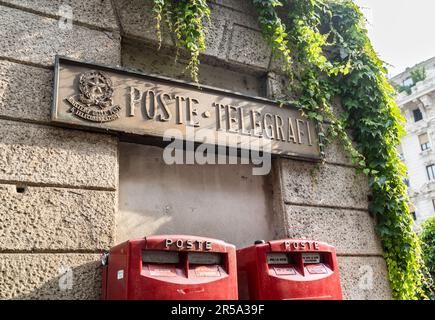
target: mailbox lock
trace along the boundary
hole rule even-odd
[[[109,256],[109,252],[103,252],[103,254],[101,256],[101,264],[102,266],[106,266],[108,262]]]

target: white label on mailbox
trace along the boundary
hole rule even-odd
[[[117,279],[120,280],[124,278],[124,270],[118,270],[117,275]]]
[[[318,264],[320,265],[310,265],[306,266],[307,271],[311,274],[327,274],[328,272],[324,265],[322,264]]]
[[[273,267],[274,270],[277,275],[296,275],[296,272],[294,268],[292,267]]]
[[[198,266],[194,268],[196,276],[201,277],[218,277],[221,275],[218,266]]]
[[[288,257],[286,253],[269,253],[267,256],[267,263],[270,264],[288,264],[289,262]]]
[[[151,276],[170,277],[176,277],[177,275],[176,269],[175,267],[171,267],[159,265],[149,265],[148,267]]]
[[[320,254],[318,253],[304,253],[302,254],[303,262],[306,263],[320,263]]]

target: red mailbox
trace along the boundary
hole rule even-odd
[[[257,241],[255,245],[237,251],[237,258],[240,299],[264,300],[305,299],[309,300],[328,299],[342,300],[339,272],[336,257],[336,252],[334,247],[322,242],[307,240],[297,240],[285,239],[267,242]]]
[[[208,238],[180,235],[152,236],[136,240],[130,240],[114,247],[110,250],[107,261],[103,267],[103,290],[102,299],[117,300],[237,300],[238,296],[237,287],[237,276],[235,247],[222,241]]]

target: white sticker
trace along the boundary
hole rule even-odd
[[[286,253],[270,253],[268,254],[267,255],[267,263],[270,264],[287,264],[290,262]]]
[[[117,275],[117,279],[119,280],[124,278],[124,270],[118,270]]]
[[[320,263],[320,254],[318,253],[304,253],[302,254],[303,262],[307,264],[308,263]]]

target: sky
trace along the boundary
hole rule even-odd
[[[354,0],[362,9],[368,21],[369,36],[375,49],[383,61],[393,66],[388,67],[389,76],[392,77],[404,71],[407,67],[411,67],[418,63],[435,56],[435,0]]]

